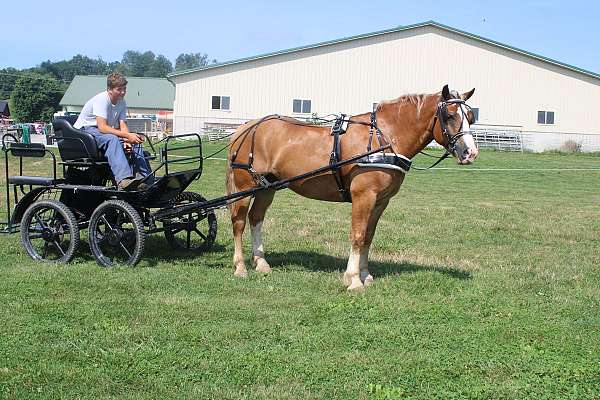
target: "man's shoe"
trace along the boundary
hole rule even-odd
[[[118,190],[124,191],[125,190],[129,191],[131,190],[135,190],[138,186],[140,183],[140,181],[136,179],[129,177],[130,178],[125,178],[120,181],[117,186],[118,186]]]

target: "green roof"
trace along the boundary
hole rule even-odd
[[[127,92],[125,98],[128,108],[156,109],[167,110],[173,110],[173,106],[175,90],[171,82],[164,78],[127,77]],[[77,75],[72,81],[60,102],[60,106],[83,106],[90,98],[106,89],[106,83],[107,77],[94,75],[87,76]]]
[[[309,45],[244,58],[181,71],[174,72],[169,74],[168,78],[191,73],[254,60],[316,48],[354,40],[414,29],[429,26],[435,27],[467,37],[521,54],[571,70],[596,78],[600,78],[600,74],[589,71],[542,56],[505,44],[464,31],[447,26],[434,21],[427,21],[421,23],[393,28],[364,34],[327,41]]]

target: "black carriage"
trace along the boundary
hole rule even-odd
[[[5,156],[7,221],[3,230],[11,234],[20,231],[23,247],[33,259],[49,262],[67,262],[71,260],[80,242],[80,232],[86,229],[91,252],[101,266],[135,265],[142,256],[146,234],[162,232],[172,248],[179,250],[205,251],[211,248],[216,236],[217,222],[213,207],[201,207],[207,201],[198,193],[186,191],[189,185],[201,176],[203,162],[200,136],[196,134],[168,137],[155,146],[149,141],[151,152],[144,152],[157,165],[144,190],[124,191],[118,190],[107,161],[98,148],[92,135],[74,128],[65,120],[54,120],[54,139],[57,143],[61,160],[42,143],[20,143],[8,134],[2,139],[2,147]],[[39,158],[48,157],[52,158],[52,176],[24,175],[23,158]],[[19,161],[19,175],[9,176],[9,159]],[[57,174],[57,168],[62,168],[62,177]]]

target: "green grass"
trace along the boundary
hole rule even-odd
[[[265,222],[265,248],[274,272],[268,276],[252,273],[246,281],[232,277],[230,225],[226,211],[218,211],[219,231],[214,252],[198,257],[171,252],[161,235],[149,236],[143,261],[135,268],[104,269],[97,266],[84,242],[72,264],[44,266],[29,259],[21,248],[18,235],[0,236],[0,398],[76,398],[325,399],[474,398],[515,399],[600,398],[600,171],[549,171],[553,168],[600,169],[600,156],[482,152],[476,164],[458,169],[410,173],[383,216],[372,247],[370,268],[376,283],[361,295],[348,295],[340,280],[347,258],[350,205],[310,201],[287,191],[279,191]],[[204,176],[191,187],[210,199],[224,194],[224,161],[207,160]],[[484,171],[491,168],[523,168],[529,171]],[[415,163],[425,167],[431,160],[420,157]],[[37,165],[28,164],[30,170],[43,169],[43,160]],[[447,160],[443,167],[459,167]]]

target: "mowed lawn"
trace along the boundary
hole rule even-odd
[[[376,283],[363,294],[348,294],[341,282],[349,247],[348,241],[350,205],[311,201],[287,191],[279,191],[265,222],[265,249],[274,272],[267,276],[251,272],[248,279],[233,278],[230,224],[226,210],[218,210],[219,231],[214,251],[201,256],[172,252],[160,233],[147,238],[145,256],[136,268],[101,269],[92,258],[85,237],[74,261],[67,265],[42,265],[27,258],[18,235],[0,235],[0,398],[253,399],[387,399],[474,398],[513,399],[600,398],[600,155],[527,154],[483,151],[475,165],[460,167],[450,160],[442,164],[447,170],[412,171],[381,219],[371,251],[370,268]],[[191,187],[210,199],[224,194],[224,160],[206,160],[204,176]],[[43,162],[36,159],[30,170],[45,169]],[[431,160],[419,156],[415,163],[425,167]],[[246,240],[247,261],[251,244]]]

